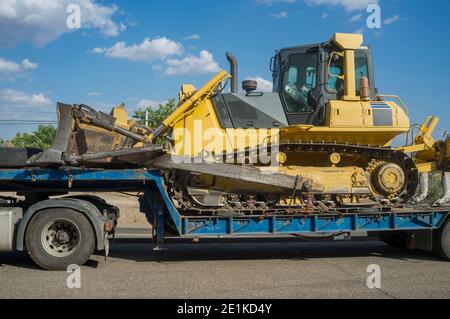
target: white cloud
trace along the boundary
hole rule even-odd
[[[169,101],[157,101],[145,99],[142,99],[137,103],[136,108],[144,109],[150,106],[152,109],[156,109],[160,104],[165,104]]]
[[[321,19],[326,19],[330,16],[329,13],[325,12],[321,15]]]
[[[108,58],[124,59],[136,62],[153,62],[157,60],[161,62],[152,64],[152,69],[158,72],[168,75],[184,74],[195,75],[212,73],[220,71],[220,67],[211,53],[205,50],[200,51],[199,56],[189,55],[179,58],[173,58],[176,56],[181,56],[184,51],[184,46],[178,42],[176,42],[165,37],[153,39],[146,38],[141,44],[136,44],[128,46],[125,42],[119,42],[108,48],[95,48],[88,53],[103,54]]]
[[[295,0],[256,0],[256,2],[258,5],[262,5],[271,6],[274,4],[279,3],[294,3],[297,1]]]
[[[153,70],[157,72],[162,72],[163,70],[163,66],[160,64],[153,64],[152,67]]]
[[[4,89],[0,89],[0,110],[3,112],[1,116],[3,120],[9,120],[13,121],[17,120],[32,120],[41,121],[44,123],[56,123],[57,119],[55,107],[50,98],[44,93],[27,93],[12,89],[6,88]],[[0,135],[2,138],[9,139],[13,138],[17,132],[32,132],[38,125],[13,124],[12,122],[7,125],[0,126]]]
[[[349,21],[350,22],[354,22],[361,21],[363,17],[363,14],[361,13],[356,15],[355,15],[350,18]]]
[[[288,16],[288,12],[286,11],[282,11],[278,13],[272,13],[271,16],[277,19],[281,19],[289,17]]]
[[[88,96],[93,97],[103,96],[102,95],[102,93],[96,92],[90,92],[89,91]]]
[[[28,94],[21,91],[10,89],[0,89],[0,106],[2,107],[14,109],[12,108],[17,107],[29,107],[31,112],[34,110],[30,108],[36,107],[40,108],[50,106],[52,102],[44,93],[32,94]]]
[[[100,5],[98,0],[0,0],[0,47],[10,47],[22,42],[30,42],[38,47],[42,47],[55,40],[64,33],[72,32],[76,30],[67,27],[67,20],[71,13],[66,11],[69,4],[76,4],[80,6],[81,12],[81,29],[94,29],[99,31],[102,36],[109,37],[116,36],[125,29],[125,25],[115,23],[112,19],[114,15],[118,12],[118,8],[114,5],[108,6]]]
[[[378,0],[305,0],[306,4],[311,6],[326,5],[339,6],[344,7],[346,11],[350,11],[361,10],[366,9],[368,5],[373,3],[377,3],[380,1]]]
[[[194,34],[187,36],[182,39],[186,40],[199,40],[200,38],[201,37],[197,34]]]
[[[32,62],[28,59],[24,59],[21,63],[17,63],[13,61],[9,61],[3,58],[0,58],[0,80],[6,80],[13,81],[20,77],[26,76],[28,74],[33,70],[38,69],[38,64]]]
[[[273,90],[273,85],[272,81],[267,80],[259,76],[255,76],[257,77],[249,77],[245,79],[248,80],[252,80],[257,81],[258,85],[257,91],[264,92],[272,92]]]
[[[199,56],[188,55],[182,59],[168,59],[166,62],[166,68],[164,73],[168,75],[187,74],[192,75],[205,74],[219,72],[220,68],[218,64],[214,59],[213,55],[209,52],[203,49],[199,54]]]
[[[388,18],[384,20],[383,24],[385,25],[389,25],[394,23],[400,20],[400,16],[399,15],[395,15],[392,17]]]
[[[181,55],[184,49],[182,45],[165,37],[160,37],[162,38],[150,39],[146,38],[141,44],[135,44],[128,47],[125,42],[119,42],[108,48],[96,48],[89,52],[92,53],[103,54],[110,58],[125,59],[137,62],[150,62],[159,59],[164,59],[176,55]]]
[[[38,64],[37,63],[33,63],[28,59],[24,59],[22,62],[22,66],[26,69],[36,69],[38,68]]]

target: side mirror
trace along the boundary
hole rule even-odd
[[[276,70],[276,56],[273,56],[270,61],[270,71],[274,73]]]
[[[290,65],[290,63],[289,59],[285,59],[287,60],[282,61],[281,67],[281,71],[283,72],[289,69]]]

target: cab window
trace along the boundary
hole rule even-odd
[[[344,75],[344,71],[343,64],[344,66],[343,58],[342,56],[335,54],[331,57],[333,59],[332,60],[329,66],[329,69],[327,73],[327,87],[329,91],[336,92],[343,92],[344,90],[344,82],[342,78],[340,78]]]
[[[327,73],[327,90],[331,92],[335,92],[343,94],[344,90],[344,82],[343,78],[344,72],[344,62],[343,57],[338,55],[334,54],[333,59],[330,63],[329,69]],[[368,66],[368,62],[367,55],[363,52],[358,52],[358,50],[355,54],[355,70],[356,90],[357,95],[361,94],[360,93],[360,81],[361,77],[369,77]]]
[[[308,100],[310,100],[309,96],[311,91],[317,86],[317,78],[318,56],[316,52],[311,53],[297,54],[290,56],[289,67],[283,74],[283,97],[285,101],[288,114],[289,113],[308,113],[315,112],[316,106]]]
[[[360,93],[360,81],[361,77],[368,77],[368,63],[366,54],[362,52],[356,52],[355,55],[355,69],[356,87],[357,95],[361,94]]]

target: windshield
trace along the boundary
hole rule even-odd
[[[309,102],[309,93],[317,86],[317,72],[318,56],[316,52],[310,53],[296,54],[291,56],[288,70],[283,73],[283,96],[286,103],[286,108],[289,113],[310,113],[315,111],[315,104]]]

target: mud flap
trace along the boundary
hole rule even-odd
[[[104,234],[104,260],[107,261],[107,257],[109,256],[110,250],[110,245],[109,241],[108,234],[106,231]]]
[[[411,250],[415,249],[425,251],[431,252],[432,251],[433,243],[433,231],[431,230],[422,230],[418,231],[412,231],[408,239],[408,248]]]

